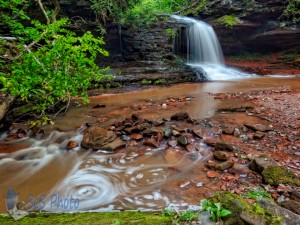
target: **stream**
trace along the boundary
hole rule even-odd
[[[199,208],[199,201],[205,197],[205,193],[213,184],[201,170],[210,152],[210,148],[201,143],[202,154],[187,152],[174,156],[176,161],[166,159],[164,147],[135,150],[128,148],[121,149],[112,155],[99,151],[92,151],[84,149],[79,146],[69,152],[65,148],[70,139],[80,143],[86,124],[101,121],[106,126],[112,124],[116,119],[130,116],[134,113],[146,119],[168,118],[175,113],[181,110],[185,110],[194,118],[199,119],[226,116],[216,112],[218,108],[222,107],[222,101],[215,100],[209,93],[230,92],[243,92],[273,89],[285,89],[300,88],[300,78],[288,77],[255,77],[244,79],[225,81],[181,84],[168,87],[157,87],[149,89],[118,94],[107,94],[90,97],[90,104],[71,109],[63,116],[56,119],[55,125],[44,128],[44,132],[34,137],[26,137],[18,139],[10,139],[6,133],[0,134],[0,197],[0,212],[6,212],[4,197],[9,189],[13,189],[18,195],[19,201],[24,201],[28,210],[57,212],[76,211],[159,210],[169,206],[185,209],[190,208],[195,209]],[[157,103],[170,97],[175,98],[192,98],[193,101],[183,103],[175,107],[163,108]],[[136,109],[145,103],[155,107]],[[230,104],[242,104],[234,101]]]

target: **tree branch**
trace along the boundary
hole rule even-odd
[[[36,1],[38,4],[40,8],[46,19],[48,26],[50,23],[51,22],[49,17],[44,7],[42,2],[40,1],[42,0],[36,0]]]

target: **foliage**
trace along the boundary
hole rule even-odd
[[[221,207],[221,203],[219,202],[216,203],[206,199],[205,199],[201,201],[202,210],[204,211],[208,211],[210,214],[213,221],[221,221],[222,217],[225,217],[231,214],[232,213],[228,210]]]
[[[195,212],[191,210],[188,210],[180,212],[172,210],[172,209],[167,208],[162,211],[162,216],[165,217],[171,217],[172,219],[172,223],[174,224],[178,224],[180,222],[190,222],[196,220],[198,220],[198,212]]]
[[[141,82],[142,85],[148,85],[152,84],[152,81],[147,79],[143,79]]]
[[[244,197],[247,198],[259,200],[263,199],[267,199],[273,201],[273,198],[271,196],[265,189],[261,188],[257,189],[258,190],[250,188],[248,189],[248,193],[245,194]]]
[[[284,11],[283,15],[287,17],[287,19],[291,21],[296,24],[300,22],[300,0],[289,0],[289,2],[287,6]]]
[[[164,79],[159,79],[155,81],[154,84],[157,85],[163,85],[167,83],[168,82]]]
[[[166,34],[172,39],[174,39],[176,36],[176,30],[171,28],[167,28],[165,31]]]
[[[217,20],[220,25],[224,25],[228,27],[232,27],[237,25],[238,23],[238,19],[233,15],[225,15],[221,17]]]
[[[157,15],[162,14],[179,13],[186,14],[185,11],[190,10],[189,6],[199,2],[199,0],[117,0],[91,0],[93,10],[95,11],[99,19],[105,27],[106,21],[112,20],[121,24],[129,24],[134,27],[142,25],[149,24],[157,20]],[[198,9],[203,7],[202,1],[196,8]]]
[[[89,32],[84,33],[80,38],[73,33],[65,28],[70,25],[68,19],[63,18],[58,20],[50,15],[56,10],[46,10],[41,4],[40,9],[46,13],[47,24],[34,20],[30,20],[29,16],[23,11],[24,7],[22,0],[13,0],[13,2],[6,0],[0,0],[0,8],[10,13],[0,14],[3,19],[0,23],[8,29],[9,34],[14,36],[15,41],[2,41],[0,47],[1,51],[5,51],[4,60],[0,61],[1,67],[5,68],[0,71],[0,82],[3,86],[2,91],[10,92],[13,95],[19,96],[24,101],[34,103],[34,110],[39,113],[38,118],[48,122],[46,111],[61,101],[67,101],[73,96],[79,96],[83,97],[84,102],[88,102],[87,95],[87,90],[93,81],[99,81],[108,78],[104,73],[106,69],[101,69],[95,64],[95,60],[98,55],[108,56],[108,52],[102,49],[103,42],[102,38],[96,38]],[[5,46],[12,46],[9,52]]]

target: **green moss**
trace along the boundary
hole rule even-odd
[[[143,79],[141,82],[142,85],[148,85],[152,84],[152,81],[147,79]]]
[[[276,167],[270,167],[265,169],[262,173],[263,179],[266,183],[276,187],[280,184],[289,184],[297,186],[300,186],[300,181],[298,177],[292,172],[288,171],[286,168],[278,166],[274,166]]]
[[[176,30],[171,28],[167,28],[165,31],[166,35],[170,37],[172,39],[174,39],[176,36]]]
[[[159,213],[137,212],[113,212],[111,213],[86,213],[64,214],[38,213],[31,214],[17,221],[9,216],[5,215],[0,215],[0,224],[7,224],[5,225],[14,224],[75,224],[99,224],[103,225],[110,224],[118,224],[122,225],[133,224],[143,224],[147,225],[158,224],[171,224],[171,218],[163,216]]]
[[[265,225],[278,225],[282,220],[282,218],[278,216],[271,213],[270,211],[266,210],[256,203],[249,205],[244,199],[237,195],[229,192],[218,192],[212,197],[212,201],[217,202],[221,202],[222,206],[226,209],[230,210],[232,214],[228,216],[225,220],[226,221],[225,225],[234,225],[238,224],[240,225],[244,225],[245,223],[240,217],[241,212],[248,214],[252,217],[257,218],[261,221],[266,221]]]
[[[228,27],[232,27],[238,25],[238,18],[233,15],[225,15],[221,17],[216,21],[221,25],[224,25]]]
[[[164,79],[159,79],[155,81],[154,84],[157,85],[163,85],[167,83],[168,82]]]

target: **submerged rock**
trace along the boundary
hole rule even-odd
[[[169,165],[173,165],[181,161],[182,157],[182,154],[174,149],[175,148],[168,148],[164,153],[164,157],[167,162]]]

